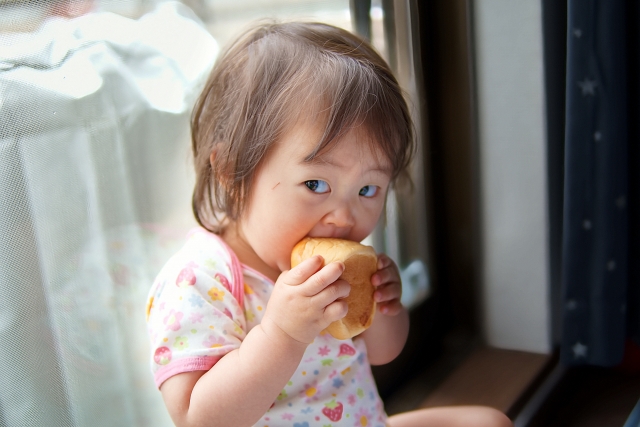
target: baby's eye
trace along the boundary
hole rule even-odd
[[[316,193],[325,193],[329,191],[329,187],[328,183],[322,180],[308,180],[310,181],[305,181],[304,184],[312,191]]]
[[[377,186],[369,185],[362,187],[359,192],[360,197],[361,196],[368,197],[373,197],[377,194],[378,188]]]

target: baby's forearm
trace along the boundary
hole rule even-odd
[[[382,365],[390,362],[398,356],[404,347],[408,335],[409,325],[409,318],[408,311],[403,308],[400,313],[394,316],[387,316],[380,313],[376,313],[372,326],[361,335],[365,342],[367,347],[368,359],[372,365]]]
[[[308,345],[293,340],[287,336],[276,325],[267,323],[254,328],[247,334],[240,348],[226,355],[210,370],[201,376],[193,388],[188,409],[184,416],[184,426],[236,426],[241,427],[254,425],[269,409],[294,373]]]

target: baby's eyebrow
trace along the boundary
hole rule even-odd
[[[342,165],[336,163],[331,160],[319,155],[313,157],[312,158],[306,157],[302,160],[301,164],[319,165],[323,165],[327,164],[333,166],[334,166],[338,167]]]
[[[344,168],[348,166],[342,163],[336,162],[323,156],[316,156],[310,159],[305,158],[301,163],[308,165],[320,165],[318,166],[326,165]],[[370,170],[381,173],[389,176],[392,172],[392,167],[381,164],[378,164]]]

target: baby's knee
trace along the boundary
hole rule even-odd
[[[475,422],[473,426],[482,427],[513,427],[512,421],[503,413],[493,408],[487,407],[478,408],[477,421],[477,425]]]

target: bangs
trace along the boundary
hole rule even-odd
[[[392,182],[406,170],[411,160],[415,147],[413,139],[412,124],[404,98],[399,86],[383,60],[349,33],[351,43],[325,43],[310,50],[308,45],[314,40],[302,39],[307,42],[290,44],[291,49],[279,49],[279,54],[288,57],[276,62],[293,65],[290,70],[280,70],[281,75],[286,75],[289,83],[288,87],[283,87],[274,106],[271,123],[277,127],[279,135],[300,120],[308,120],[317,124],[321,130],[321,136],[315,148],[305,160],[311,161],[331,149],[340,138],[353,130],[360,132],[373,147],[387,158],[392,169]]]

